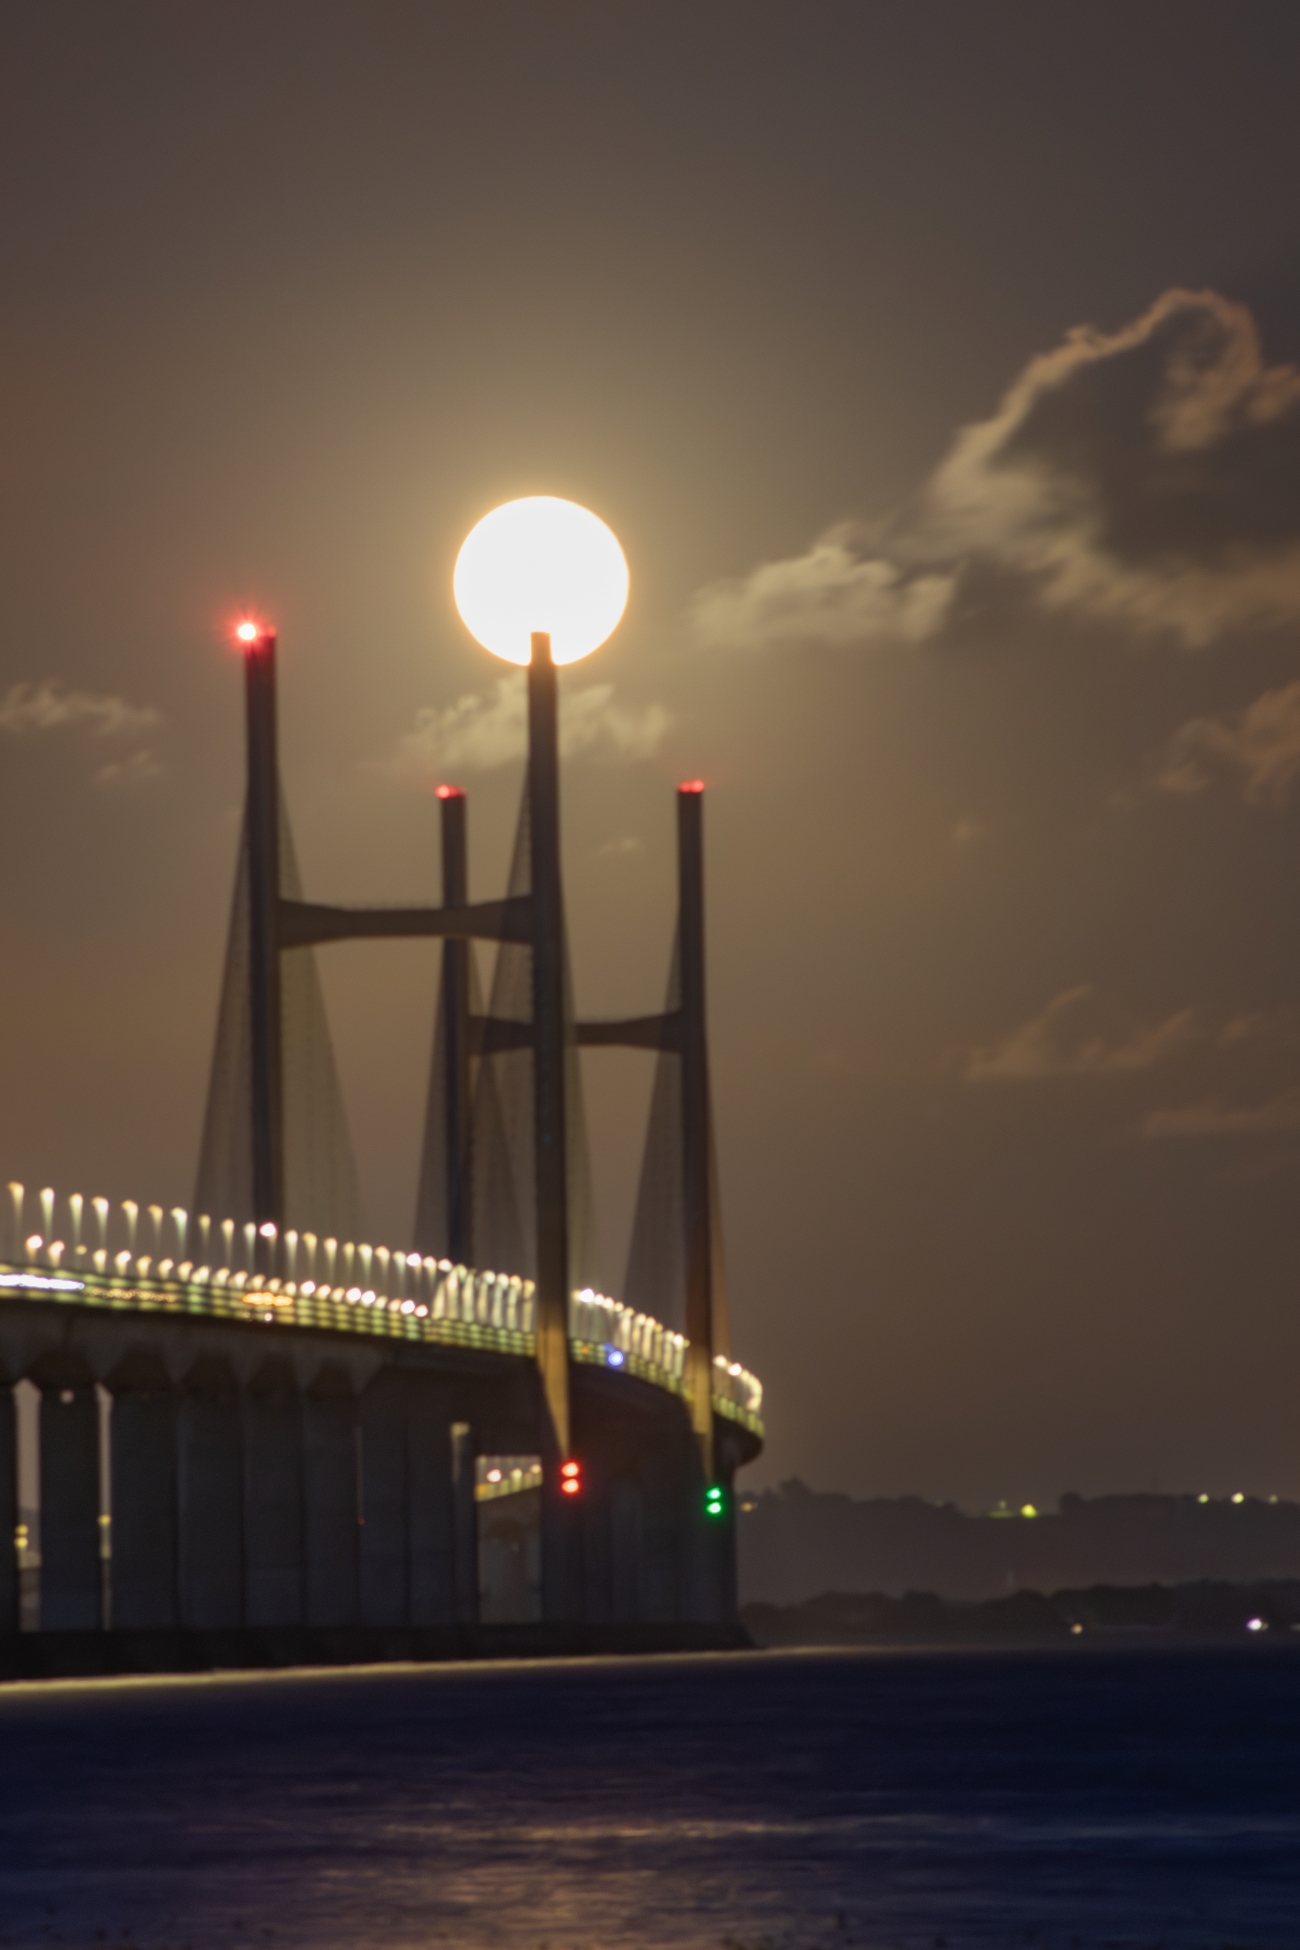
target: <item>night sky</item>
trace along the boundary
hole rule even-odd
[[[598,1016],[661,1006],[673,905],[673,783],[707,779],[713,1061],[736,1350],[766,1381],[770,1445],[752,1480],[987,1501],[1148,1488],[1300,1494],[1300,859],[1300,116],[1300,12],[1293,4],[1034,0],[227,0],[219,7],[44,3],[7,9],[0,35],[0,551],[0,799],[4,857],[2,1178],[185,1204],[194,1174],[242,789],[241,674],[227,631],[246,605],[279,625],[284,776],[308,891],[321,899],[437,898],[436,782],[469,789],[474,895],[501,889],[522,775],[518,696],[454,616],[450,568],[468,527],[502,499],[551,492],[592,506],[621,536],[634,578],[628,617],[606,649],[567,675],[566,873],[580,1010]],[[438,950],[412,943],[339,945],[321,956],[373,1237],[401,1244],[410,1230]],[[650,1064],[633,1052],[585,1056],[607,1287],[620,1284]]]

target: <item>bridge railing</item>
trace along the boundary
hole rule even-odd
[[[726,1403],[741,1412],[742,1417],[758,1419],[761,1415],[763,1394],[762,1385],[758,1378],[740,1364],[730,1360],[725,1356],[715,1356],[712,1392],[715,1404]]]
[[[574,1293],[570,1305],[570,1334],[575,1347],[608,1366],[628,1369],[680,1390],[684,1388],[688,1339],[657,1321],[589,1288]],[[761,1413],[762,1385],[754,1375],[726,1356],[715,1357],[712,1391],[715,1401],[739,1410],[743,1417],[757,1418]]]
[[[687,1339],[653,1319],[589,1288],[576,1291],[571,1298],[569,1313],[571,1339],[602,1350],[606,1365],[617,1368],[634,1364],[657,1369],[675,1382],[684,1380]]]
[[[30,1207],[24,1186],[11,1182],[12,1227],[8,1265],[0,1268],[0,1289],[110,1308],[154,1308],[474,1346],[518,1354],[533,1353],[536,1322],[535,1283],[525,1278],[465,1267],[445,1259],[276,1228],[192,1217],[183,1209],[60,1195],[45,1187]],[[575,1359],[629,1372],[678,1394],[684,1392],[688,1341],[657,1320],[587,1288],[570,1296],[569,1331]],[[756,1421],[761,1411],[762,1384],[739,1365],[719,1356],[714,1366],[713,1398],[720,1411]],[[281,1270],[272,1275],[257,1267],[259,1250]],[[25,1227],[39,1213],[40,1231]]]

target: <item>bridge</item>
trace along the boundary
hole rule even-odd
[[[198,1644],[268,1633],[303,1657],[480,1648],[509,1627],[513,1645],[725,1644],[735,1639],[734,1474],[762,1448],[762,1387],[730,1354],[705,1034],[702,787],[678,788],[679,920],[664,1011],[653,1016],[583,1023],[572,1012],[559,859],[557,685],[547,637],[532,638],[529,762],[508,894],[479,904],[468,899],[465,794],[441,787],[443,903],[399,908],[327,907],[302,898],[276,760],[275,636],[260,627],[244,636],[248,743],[247,794],[194,1211],[13,1184],[0,1291],[0,1522],[13,1521],[17,1550],[0,1556],[0,1633],[101,1635],[130,1662],[184,1662]],[[408,1245],[361,1243],[351,1149],[313,954],[333,939],[442,937],[443,944],[415,1225]],[[577,1050],[616,1046],[652,1052],[657,1070],[623,1303],[582,1284],[589,1191]],[[471,943],[496,943],[495,971],[485,1007]],[[517,1576],[493,1573],[508,1499]]]
[[[42,1192],[35,1202],[11,1185],[15,1235],[35,1204],[45,1232],[28,1234],[0,1268],[0,1358],[8,1382],[27,1380],[39,1391],[40,1520],[39,1626],[55,1631],[437,1626],[480,1623],[475,1458],[538,1454],[535,1284],[396,1249],[288,1238],[283,1250],[296,1278],[186,1258],[188,1215]],[[687,1340],[651,1318],[589,1290],[572,1295],[569,1323],[580,1490],[572,1501],[574,1615],[585,1623],[726,1623],[734,1609],[729,1509],[711,1517],[686,1410]],[[712,1390],[720,1469],[726,1478],[760,1446],[761,1384],[738,1364],[715,1356]],[[15,1394],[0,1394],[0,1495],[17,1515]],[[21,1566],[35,1542],[21,1537],[19,1552],[0,1561],[0,1606],[13,1627],[19,1616]],[[152,1251],[132,1251],[141,1217],[157,1237]],[[236,1231],[206,1227],[208,1245]]]

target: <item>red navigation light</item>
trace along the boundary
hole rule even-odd
[[[465,797],[464,789],[455,785],[441,784],[436,789],[436,796],[441,800],[459,799]]]
[[[694,779],[680,783],[678,789],[680,793],[701,794],[705,791],[704,780]]]
[[[575,1496],[581,1493],[581,1465],[575,1460],[569,1460],[561,1466],[561,1492],[569,1496]]]

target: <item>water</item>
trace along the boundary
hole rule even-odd
[[[1218,1950],[1227,1945],[1293,1950],[1300,1944],[1300,1654],[1255,1644],[1238,1652],[807,1653],[430,1668],[0,1689],[0,1944],[251,1950],[500,1946],[504,1950],[671,1946],[676,1950],[924,1950],[1033,1945],[1035,1950]]]

